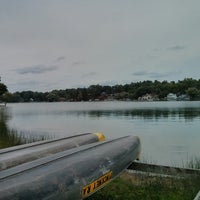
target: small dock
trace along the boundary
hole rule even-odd
[[[159,176],[169,176],[176,177],[187,176],[196,175],[200,176],[200,171],[199,169],[183,168],[168,166],[160,165],[150,164],[139,162],[132,162],[130,166],[126,169],[130,172],[139,173],[149,173],[147,174],[154,176],[152,175]]]
[[[7,103],[5,102],[0,102],[0,107],[6,107]]]

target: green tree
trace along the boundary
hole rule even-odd
[[[194,87],[191,87],[186,90],[186,94],[190,96],[191,100],[195,100],[200,99],[200,90],[198,90],[198,89]]]
[[[14,99],[14,94],[12,94],[8,92],[4,93],[1,97],[1,100],[5,102],[15,102]]]
[[[47,100],[50,102],[54,102],[58,101],[59,97],[60,96],[58,96],[56,91],[54,91],[50,92],[47,96]]]
[[[23,93],[22,91],[20,95],[22,99],[22,101],[26,102],[30,102],[31,100],[32,98],[33,100],[33,92],[31,91],[23,91]]]
[[[1,83],[0,84],[0,96],[7,92],[8,92],[7,86],[5,84]]]
[[[103,91],[102,87],[103,89],[103,87],[99,85],[91,85],[90,87],[89,85],[88,91],[88,95],[89,99],[93,99],[92,100],[99,98],[99,97]]]

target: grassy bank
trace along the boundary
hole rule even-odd
[[[142,175],[128,174],[125,171],[121,176],[117,178],[111,183],[107,186],[101,190],[91,196],[86,200],[122,200],[120,199],[129,200],[161,200],[159,199],[166,200],[190,200],[194,199],[200,188],[200,179],[196,177],[183,179],[167,178],[147,176]]]
[[[121,176],[117,178],[105,187],[91,196],[86,199],[89,200],[122,200],[120,199],[127,200],[185,200],[193,200],[200,189],[200,176],[193,176],[181,178],[170,177],[152,176],[149,174],[136,174],[132,173],[124,172]],[[199,159],[195,159],[188,163],[189,166],[195,168],[199,168],[199,163],[200,163]]]

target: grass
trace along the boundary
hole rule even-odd
[[[102,199],[107,200],[119,200],[123,199],[128,200],[156,200],[191,200],[195,197],[199,190],[200,182],[199,178],[194,178],[181,179],[169,178],[153,177],[141,175],[132,175],[125,173],[117,178],[111,183],[107,186],[101,190],[91,196],[86,200],[98,200]]]
[[[19,132],[13,129],[11,130],[6,130],[6,134],[3,134],[0,138],[0,149],[10,147],[19,145],[29,143],[40,141],[46,140],[48,139],[52,139],[52,137],[48,136],[41,135],[28,133],[26,132]]]
[[[185,166],[189,168],[196,169],[200,169],[200,158],[196,157],[194,157],[188,161]]]
[[[125,172],[105,187],[94,194],[87,198],[87,200],[119,200],[123,199],[124,200],[190,200],[194,199],[196,195],[200,189],[200,176],[194,176],[182,178],[169,177],[165,178],[157,176],[151,176],[148,174],[139,174],[129,173],[125,171]],[[198,169],[200,169],[200,159],[196,158],[187,163],[187,167]]]

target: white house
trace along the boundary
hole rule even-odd
[[[170,101],[176,101],[177,99],[177,95],[172,93],[169,93],[167,96],[167,100]]]

